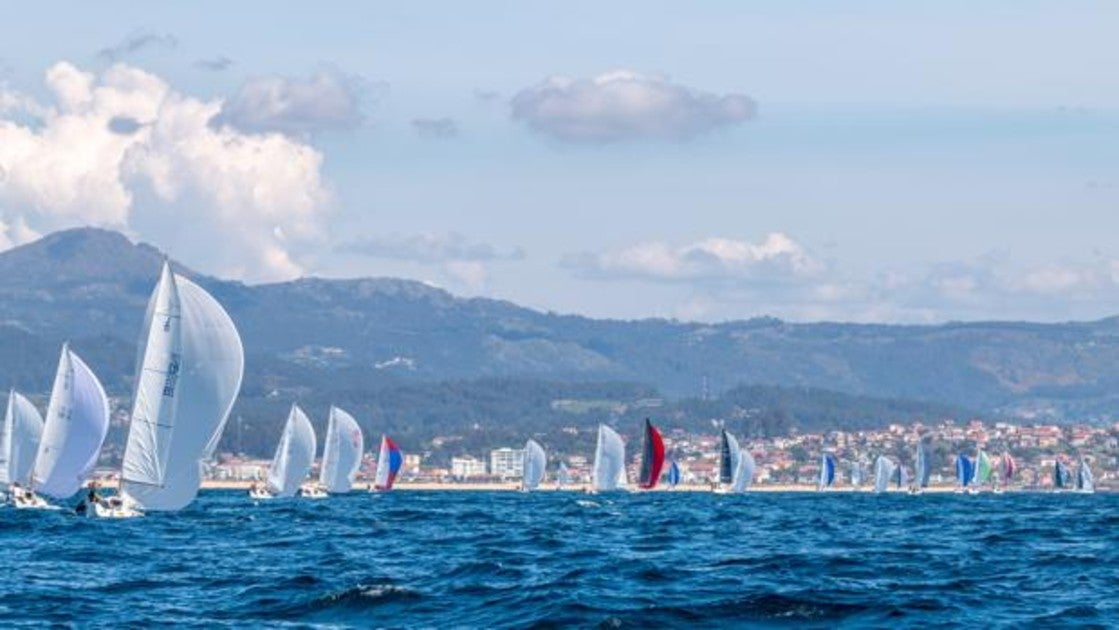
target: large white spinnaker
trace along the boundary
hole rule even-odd
[[[320,471],[320,483],[329,493],[346,493],[350,491],[353,480],[360,465],[363,451],[363,436],[357,421],[348,413],[332,405],[329,414],[329,419]]]
[[[526,443],[523,453],[522,474],[522,488],[525,490],[534,490],[540,485],[544,478],[546,465],[546,455],[542,446],[534,440],[529,439]]]
[[[44,424],[43,418],[31,402],[13,389],[10,393],[3,423],[0,427],[0,487],[6,487],[14,483],[28,487]]]
[[[739,447],[737,460],[731,490],[732,493],[741,493],[746,491],[751,485],[756,466],[754,457],[747,449]]]
[[[149,302],[139,348],[133,407],[122,472],[122,491],[130,501],[147,510],[178,510],[192,502],[200,488],[203,463],[212,455],[239,391],[243,375],[244,353],[240,335],[228,314],[212,296],[188,278],[173,273],[165,262],[157,286]]]
[[[84,361],[64,344],[62,350],[32,474],[31,485],[35,492],[59,499],[69,498],[79,490],[96,463],[108,429],[110,412],[108,398],[100,382]]]
[[[308,417],[298,405],[292,405],[286,424],[269,469],[266,485],[268,492],[277,497],[293,497],[312,467],[317,450],[316,438],[313,427]]]
[[[874,492],[878,493],[887,492],[890,481],[894,478],[895,474],[896,466],[889,458],[884,455],[880,455],[877,459],[875,464],[874,481]]]
[[[600,492],[626,489],[627,484],[625,465],[625,450],[624,443],[618,433],[608,426],[600,424],[598,434],[592,479],[594,490]]]

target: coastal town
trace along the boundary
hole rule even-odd
[[[1119,424],[1104,426],[1037,424],[1029,425],[975,420],[965,423],[946,421],[929,425],[891,425],[882,430],[795,433],[786,437],[741,440],[757,461],[754,484],[757,489],[813,487],[819,475],[822,453],[831,453],[840,464],[835,487],[865,486],[855,471],[863,471],[862,480],[873,459],[883,454],[912,470],[919,438],[927,441],[932,455],[931,485],[945,487],[955,484],[954,462],[957,454],[974,455],[980,446],[995,458],[1009,452],[1017,464],[1014,478],[1004,482],[1008,487],[1026,489],[1050,489],[1056,461],[1074,465],[1082,459],[1093,469],[1099,489],[1118,488]],[[446,443],[455,441],[455,436],[441,436],[419,447],[404,445],[404,462],[398,483],[402,486],[516,487],[521,472],[522,446],[508,445],[477,453],[458,453],[441,462],[431,455]],[[698,434],[663,426],[669,459],[675,461],[681,470],[681,485],[688,487],[710,487],[717,479],[719,435],[715,432]],[[264,480],[270,462],[222,452],[207,472],[212,482],[243,483]],[[553,486],[559,479],[557,472],[562,464],[568,484],[579,488],[591,478],[592,453],[550,452],[547,479]],[[358,473],[358,485],[372,479],[377,461],[367,452]],[[630,445],[630,478],[636,474],[635,446]],[[565,432],[595,431],[594,427],[566,427]]]

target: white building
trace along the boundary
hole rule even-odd
[[[490,473],[494,476],[505,479],[512,478],[520,478],[522,475],[522,469],[524,453],[524,449],[514,449],[507,447],[493,450],[490,452]]]
[[[452,477],[461,480],[485,476],[487,473],[485,462],[476,458],[467,456],[468,457],[453,457],[451,460],[451,469]]]

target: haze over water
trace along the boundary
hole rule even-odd
[[[8,576],[0,582],[0,619],[29,626],[55,623],[102,627],[158,622],[203,627],[267,624],[406,627],[570,625],[687,626],[912,627],[940,624],[1111,626],[1119,624],[1115,586],[1119,581],[1119,496],[1106,494],[905,495],[760,493],[726,497],[693,492],[586,496],[578,493],[408,492],[374,495],[362,492],[321,501],[272,501],[253,506],[242,492],[210,491],[186,511],[121,522],[80,520],[63,513],[0,509],[0,562]]]

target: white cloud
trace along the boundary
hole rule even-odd
[[[318,237],[328,195],[321,178],[322,156],[314,148],[279,134],[247,134],[228,128],[215,128],[208,123],[222,107],[222,100],[202,100],[178,93],[158,76],[127,65],[115,64],[98,76],[61,61],[46,72],[46,82],[54,101],[0,114],[0,219],[6,226],[8,245],[24,241],[31,235],[66,227],[90,224],[126,230],[169,248],[174,255],[195,257],[203,270],[250,280],[269,280],[294,276],[302,272],[294,254],[296,244]],[[30,113],[37,117],[34,122],[19,122]]]
[[[359,78],[342,74],[336,71],[321,70],[308,78],[272,77],[255,78],[246,82],[234,96],[226,101],[214,123],[218,126],[231,126],[244,131],[255,132],[277,131],[290,134],[307,134],[321,131],[350,129],[360,125],[364,117],[361,108],[362,82]]]
[[[641,243],[613,251],[595,254],[583,254],[567,257],[565,264],[585,275],[602,278],[632,278],[670,282],[723,281],[766,282],[808,279],[820,275],[825,269],[825,265],[813,257],[799,244],[783,233],[771,233],[760,243],[717,237],[677,246],[658,241]]]
[[[754,118],[757,104],[745,94],[716,95],[671,82],[666,78],[622,70],[602,74],[590,79],[578,79],[554,75],[538,85],[522,90],[511,100],[513,118],[526,124],[535,131],[569,142],[605,143],[636,139],[686,140],[717,128],[738,124]]]

